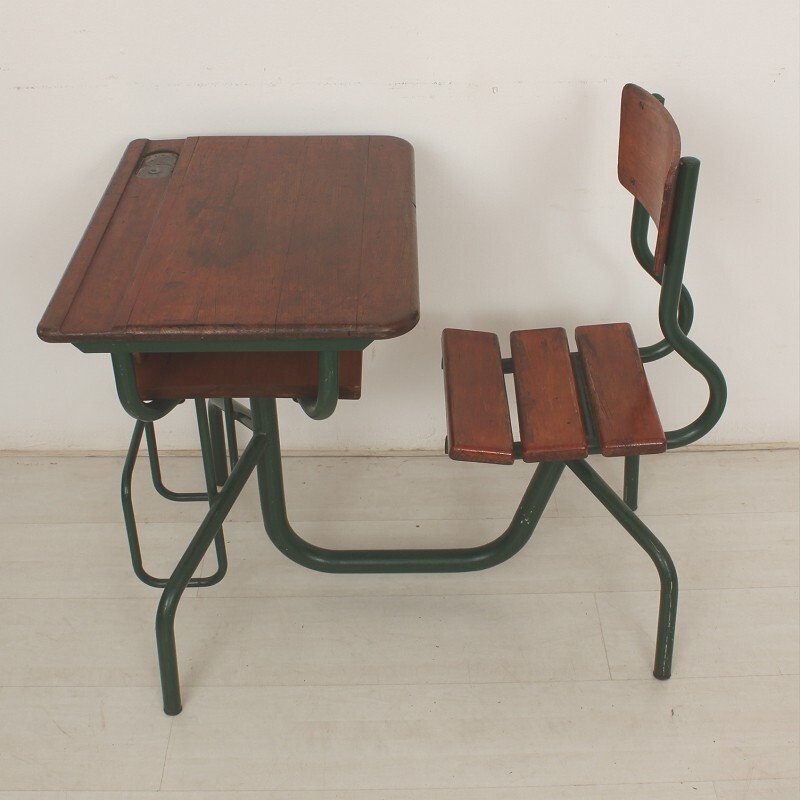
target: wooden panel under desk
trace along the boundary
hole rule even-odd
[[[294,352],[170,353],[141,353],[134,357],[136,381],[140,397],[144,400],[164,400],[221,397],[273,397],[314,399],[318,394],[318,354],[314,352],[298,351]],[[344,399],[359,399],[361,393],[362,351],[346,351],[339,354],[339,398]]]

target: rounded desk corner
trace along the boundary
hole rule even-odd
[[[394,337],[406,334],[416,327],[420,320],[420,312],[418,308],[393,323],[387,326],[387,337]]]
[[[391,144],[399,148],[408,150],[412,156],[414,153],[414,147],[409,141],[401,137],[385,134],[379,134],[371,138]]]
[[[121,160],[121,166],[129,158],[137,160],[143,156],[146,152],[151,143],[150,139],[139,137],[129,141],[126,147]],[[134,172],[133,167],[132,166],[130,172]]]
[[[44,342],[49,343],[63,343],[69,341],[62,332],[59,325],[51,320],[47,320],[47,314],[38,324],[36,330],[37,337]]]

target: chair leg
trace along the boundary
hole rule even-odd
[[[650,557],[657,569],[661,584],[654,670],[653,674],[656,678],[664,680],[670,677],[673,651],[678,594],[678,580],[674,564],[666,548],[607,483],[584,461],[571,461],[566,464],[573,472],[628,532]]]
[[[639,466],[640,456],[626,456],[624,463],[624,481],[623,498],[625,503],[631,510],[636,511],[638,506]]]

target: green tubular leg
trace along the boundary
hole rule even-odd
[[[443,549],[351,550],[335,550],[318,547],[303,540],[292,528],[287,519],[275,399],[252,398],[251,405],[253,426],[256,435],[264,435],[266,442],[264,454],[258,465],[258,482],[265,527],[269,538],[282,553],[300,565],[319,571],[338,573],[464,572],[484,569],[501,563],[517,553],[529,540],[564,469],[564,463],[554,462],[539,464],[512,520],[506,531],[490,543],[476,547]]]
[[[215,482],[217,487],[221,487],[227,478],[228,472],[226,457],[225,435],[223,424],[223,411],[219,404],[208,401],[208,418],[212,445]]]
[[[236,429],[235,424],[236,420],[235,413],[235,402],[230,398],[225,398],[223,402],[226,434],[227,434],[229,461],[231,471],[235,467],[239,456]],[[249,419],[249,409],[247,412]]]
[[[571,461],[566,464],[573,472],[628,532],[650,557],[657,569],[661,585],[654,669],[653,673],[656,678],[664,680],[670,677],[673,651],[678,595],[678,580],[674,564],[665,547],[613,490],[585,461]]]
[[[135,426],[124,464],[121,479],[121,501],[125,526],[134,573],[144,584],[161,589],[167,585],[168,579],[155,577],[151,575],[144,569],[141,549],[132,501],[132,476],[144,432],[148,423],[137,421]],[[189,585],[193,587],[205,587],[217,584],[225,575],[225,562],[223,549],[223,562],[219,563],[217,570],[210,576],[199,578],[192,578]],[[207,495],[203,493],[201,499],[206,499]]]
[[[227,439],[227,447],[230,469],[234,467],[239,457],[237,436],[235,423],[239,422],[252,431],[253,427],[250,410],[243,404],[231,398],[209,399],[209,417],[211,424],[215,449],[219,440],[219,451],[224,453],[225,443],[222,432],[219,428],[220,422],[219,412],[223,414],[224,426],[224,435]],[[218,430],[214,431],[216,425]],[[215,450],[215,460],[217,458]]]
[[[185,589],[192,584],[192,577],[213,540],[218,539],[218,533],[225,518],[260,459],[266,444],[266,438],[261,435],[255,435],[248,445],[220,491],[212,500],[212,505],[165,587],[160,600],[156,616],[156,638],[165,714],[175,715],[181,712],[181,700],[174,626],[178,604]],[[209,464],[210,470],[213,474],[213,465]]]
[[[638,506],[638,497],[640,456],[626,456],[624,463],[624,480],[623,497],[624,501],[632,511],[636,511]]]
[[[210,507],[216,502],[217,492],[216,478],[213,460],[213,449],[209,421],[206,411],[206,405],[204,399],[196,399],[195,403],[204,472]],[[220,580],[227,570],[227,556],[223,530],[220,526],[215,539],[215,548]]]

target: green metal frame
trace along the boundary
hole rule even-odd
[[[182,710],[175,635],[175,618],[179,601],[187,586],[191,585],[192,577],[212,542],[219,538],[223,522],[259,460],[266,445],[266,437],[256,433],[248,444],[220,491],[215,496],[207,514],[180,560],[163,590],[156,614],[156,639],[165,714],[176,715]],[[208,458],[205,464],[213,469],[213,462]]]
[[[294,531],[288,520],[283,481],[276,401],[270,398],[253,398],[251,404],[253,427],[256,434],[263,433],[267,441],[262,458],[258,464],[258,481],[262,512],[266,531],[273,544],[290,559],[305,567],[323,572],[344,573],[464,572],[484,569],[501,563],[517,553],[529,539],[545,508],[564,466],[558,463],[542,463],[538,467],[507,530],[488,544],[469,548],[431,549],[382,549],[336,550],[319,547],[306,541]]]
[[[145,584],[157,588],[164,588],[170,579],[152,576],[144,567],[140,540],[133,505],[132,478],[143,436],[145,433],[153,483],[159,494],[172,501],[208,501],[213,504],[216,493],[216,486],[212,480],[209,484],[209,463],[213,457],[204,401],[197,401],[197,414],[207,487],[207,492],[173,492],[163,485],[153,422],[136,421],[124,464],[121,479],[121,501],[125,526],[134,574]],[[204,587],[213,585],[221,581],[227,571],[227,557],[223,531],[221,527],[215,540],[217,568],[213,574],[205,577],[191,578],[188,585],[194,587]]]
[[[118,393],[124,408],[137,419],[123,474],[122,489],[123,507],[134,569],[140,580],[163,589],[156,616],[156,636],[165,713],[176,714],[182,709],[175,637],[175,618],[180,599],[187,586],[208,586],[222,579],[227,565],[222,523],[251,474],[256,471],[265,532],[276,547],[291,560],[313,570],[336,573],[463,572],[490,568],[514,556],[530,539],[565,468],[569,468],[650,557],[656,568],[661,584],[653,675],[662,680],[670,677],[678,596],[676,569],[666,548],[634,512],[638,502],[639,456],[626,457],[622,499],[584,460],[539,463],[507,529],[491,541],[478,547],[436,549],[328,549],[306,541],[292,527],[288,519],[282,469],[277,408],[275,398],[250,398],[250,409],[231,398],[215,398],[195,401],[207,489],[205,493],[174,493],[162,486],[153,423],[178,405],[173,401],[144,403],[138,395],[131,351],[113,343],[86,345],[112,353]],[[689,444],[707,433],[720,417],[726,402],[725,380],[716,364],[687,337],[693,321],[692,300],[682,283],[699,167],[697,159],[683,158],[679,167],[668,257],[660,281],[659,318],[663,340],[639,350],[644,363],[675,352],[704,377],[710,390],[705,409],[691,424],[666,433],[668,449]],[[146,433],[153,480],[160,493],[172,500],[208,500],[210,509],[169,579],[154,578],[143,570],[131,498],[131,477],[142,435]],[[338,399],[338,354],[340,350],[363,349],[369,342],[331,339],[323,343],[310,341],[245,343],[241,349],[316,349],[319,354],[317,399],[298,401],[306,414],[315,420],[331,416]],[[630,241],[639,264],[652,276],[653,257],[647,242],[649,218],[638,202],[634,204]],[[225,345],[152,343],[136,351],[223,350]],[[192,577],[213,541],[217,546],[218,570],[206,579]],[[251,428],[253,436],[240,456],[235,423]],[[593,431],[589,430],[590,455],[599,452]],[[503,369],[513,372],[513,362],[506,358]]]

